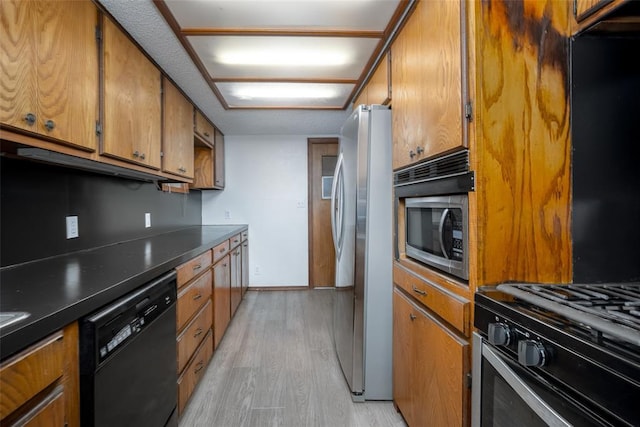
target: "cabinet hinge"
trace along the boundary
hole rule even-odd
[[[466,387],[469,389],[473,388],[472,387],[472,375],[471,373],[467,373],[466,378]]]
[[[465,114],[465,118],[469,121],[473,121],[473,109],[471,101],[468,101],[465,105],[464,110]]]
[[[101,135],[102,131],[102,126],[100,122],[98,121],[96,121],[96,126],[95,131],[96,129],[96,135]]]
[[[100,42],[102,39],[102,35],[101,28],[98,26],[96,26],[95,29],[95,37],[98,42]]]
[[[161,150],[160,155],[161,158],[162,156],[163,158],[164,154]]]

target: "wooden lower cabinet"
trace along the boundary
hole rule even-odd
[[[178,379],[178,413],[181,414],[183,412],[187,402],[205,372],[205,369],[213,354],[213,335],[210,330],[194,355],[192,359]]]
[[[79,389],[78,332],[77,322],[53,334],[0,364],[0,426],[79,426]]]
[[[248,289],[249,283],[249,259],[248,255],[249,251],[249,244],[248,239],[242,242],[242,246],[241,253],[242,251],[241,258],[241,280],[242,298]]]
[[[242,299],[242,285],[241,281],[242,269],[242,248],[239,244],[231,251],[230,282],[230,290],[231,316],[234,315]]]
[[[470,389],[467,385],[467,375],[470,371],[470,346],[468,341],[452,331],[440,321],[419,306],[396,287],[393,299],[394,308],[393,333],[393,398],[395,404],[410,427],[433,426],[464,426],[469,424],[470,396]]]
[[[214,349],[217,348],[231,319],[230,280],[230,255],[227,254],[216,263],[213,267],[213,295],[214,317]]]

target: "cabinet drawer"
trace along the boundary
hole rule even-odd
[[[248,238],[248,230],[246,230],[241,233],[241,241],[243,242],[247,240]]]
[[[241,233],[236,235],[235,235],[230,238],[230,249],[232,249],[239,245],[242,239],[241,237]]]
[[[401,287],[417,300],[461,332],[468,337],[470,332],[470,321],[469,317],[470,307],[469,301],[444,289],[439,286],[420,277],[396,264],[393,271],[393,279],[394,283]]]
[[[65,399],[63,386],[59,385],[47,396],[41,402],[13,424],[14,425],[28,427],[65,426]]]
[[[215,263],[225,256],[228,252],[230,247],[229,246],[229,240],[225,240],[224,242],[218,245],[213,248],[213,263]]]
[[[64,350],[63,335],[60,331],[2,364],[0,371],[0,420],[8,415],[62,376],[64,372]]]
[[[187,402],[204,373],[207,365],[213,353],[213,347],[212,332],[210,331],[201,344],[192,360],[179,378],[177,383],[178,389],[178,408],[179,414],[182,414]]]
[[[182,371],[198,346],[212,326],[212,306],[211,301],[209,298],[206,304],[191,322],[187,326],[183,332],[177,337],[177,352],[178,374]]]
[[[210,298],[212,290],[212,274],[210,269],[205,273],[183,289],[178,293],[177,306],[177,312],[176,316],[177,320],[176,327],[178,331],[182,329],[189,319],[191,319],[194,315]]]
[[[206,252],[181,265],[176,268],[177,278],[177,286],[179,288],[186,284],[194,277],[205,271],[212,263],[212,256],[211,251],[206,251]]]

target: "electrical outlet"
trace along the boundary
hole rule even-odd
[[[145,228],[147,228],[151,227],[151,214],[149,213],[145,213]]]
[[[79,238],[78,216],[67,216],[66,219],[66,239]]]
[[[255,266],[255,267],[254,271],[255,275],[260,275],[261,273],[260,266]]]
[[[231,219],[231,214],[229,210],[225,210],[224,215],[225,219]]]
[[[306,204],[304,200],[298,200],[296,204],[297,208],[305,208],[306,206]]]

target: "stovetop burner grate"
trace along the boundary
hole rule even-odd
[[[634,345],[640,346],[640,283],[625,283],[623,284],[582,284],[560,285],[510,284],[497,285],[497,289],[533,305],[558,314],[603,334],[611,336]]]

